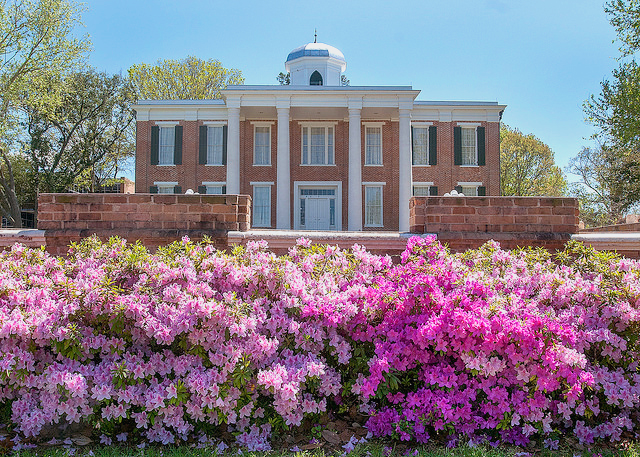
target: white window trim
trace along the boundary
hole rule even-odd
[[[271,125],[272,127],[273,122],[250,122],[253,126],[253,167],[270,167],[272,164],[271,158],[272,152],[271,148],[272,138],[272,130]],[[269,131],[269,143],[268,164],[256,164],[256,128],[262,127],[268,127]]]
[[[430,133],[428,127],[432,126],[434,122],[425,122],[420,121],[416,122],[412,122],[412,127],[421,128],[427,128],[427,147],[426,164],[414,164],[412,159],[412,167],[416,167],[427,168],[432,166],[429,164],[430,142]],[[413,136],[411,142],[412,152],[413,150]]]
[[[226,122],[212,121],[205,121],[204,123],[203,121],[203,126],[210,127],[224,127],[228,124]],[[205,163],[204,166],[207,167],[224,167],[227,165],[221,164]],[[224,139],[223,141],[223,159],[224,157]],[[207,131],[207,142],[209,137],[209,136]]]
[[[226,182],[204,182],[203,180],[202,185],[205,186],[225,186],[226,184]]]
[[[460,165],[460,167],[464,167],[473,168],[479,167],[478,162],[478,144],[477,131],[477,127],[481,126],[481,124],[471,123],[458,123],[458,127],[459,126],[464,129],[465,128],[474,129],[475,143],[475,164]],[[462,149],[462,143],[461,146]]]
[[[300,166],[307,167],[337,167],[335,154],[336,154],[336,127],[339,122],[335,121],[328,122],[324,121],[325,122],[299,122],[301,135],[300,138]],[[333,145],[334,149],[333,153],[334,163],[332,164],[327,163],[321,164],[313,164],[309,163],[307,164],[303,163],[304,151],[304,128],[311,128],[314,127],[325,127],[325,136],[328,140],[327,128],[329,127],[333,127]],[[325,158],[328,159],[328,141],[325,145]],[[309,151],[309,160],[310,158],[310,149]]]
[[[464,187],[475,187],[476,195],[474,196],[478,196],[478,189],[481,185],[482,187],[482,182],[458,182],[457,186]],[[464,195],[464,190],[462,192]]]
[[[170,185],[176,186],[180,183],[176,182],[154,182],[154,185],[159,186],[172,186]]]
[[[370,182],[364,183],[363,181],[364,199],[363,203],[364,211],[364,227],[384,227],[384,185],[387,183],[374,183]],[[380,188],[381,205],[380,210],[380,214],[381,224],[367,224],[367,219],[366,214],[367,210],[366,199],[366,188]]]
[[[179,121],[156,121],[155,124],[156,126],[163,127],[174,127],[179,125]]]
[[[434,184],[434,182],[422,182],[414,181],[413,183],[412,181],[412,186],[424,187],[429,186],[433,186]]]
[[[362,182],[362,185],[365,186],[385,186],[386,184],[386,182]]]
[[[271,220],[272,218],[272,191],[271,187],[273,184],[273,182],[266,182],[262,183],[258,182],[251,182],[252,190],[252,200],[254,197],[256,188],[264,188],[268,189],[269,195],[269,208],[268,223],[263,225],[262,224],[258,225],[255,222],[255,212],[253,212],[253,216],[252,227],[269,228],[272,226]]]
[[[271,181],[269,182],[253,181],[249,183],[252,186],[263,186],[274,185],[275,183]]]
[[[323,188],[332,187],[336,187],[336,218],[335,231],[342,231],[342,181],[294,181],[294,198],[295,202],[294,207],[294,230],[301,230],[299,217],[300,211],[300,187],[319,187]]]
[[[365,150],[364,166],[369,167],[381,167],[385,165],[383,159],[384,155],[383,142],[383,128],[384,122],[363,122],[362,124],[364,129],[365,145]],[[380,163],[372,164],[367,164],[366,161],[367,154],[366,153],[368,144],[367,143],[367,138],[366,129],[368,128],[375,128],[379,129],[380,135]],[[334,141],[335,144],[335,138]]]

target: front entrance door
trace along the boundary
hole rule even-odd
[[[337,189],[333,186],[306,186],[299,188],[298,192],[297,205],[298,217],[295,225],[296,229],[321,231],[334,230],[339,230],[339,226],[337,223]]]
[[[307,230],[329,230],[330,226],[330,204],[328,198],[321,198],[308,196],[306,199],[306,219],[305,224]]]

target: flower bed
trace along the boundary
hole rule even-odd
[[[265,251],[263,243],[252,243],[229,254],[184,239],[151,255],[141,246],[114,239],[104,244],[92,237],[72,247],[66,259],[18,246],[0,256],[0,405],[9,410],[13,430],[25,437],[38,437],[44,427],[60,421],[88,423],[106,443],[114,437],[170,443],[199,435],[218,436],[222,429],[232,432],[238,443],[251,449],[268,449],[271,434],[315,420],[329,410],[337,415],[355,407],[369,416],[367,426],[372,435],[424,442],[435,436],[453,442],[485,439],[521,444],[536,436],[553,448],[560,434],[572,434],[587,444],[597,438],[619,439],[637,428],[640,385],[637,371],[640,264],[595,252],[573,243],[552,261],[544,251],[507,252],[492,244],[454,257],[433,239],[411,239],[399,265],[356,246],[350,251],[312,245],[303,239],[282,258]]]

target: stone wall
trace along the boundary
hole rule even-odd
[[[232,231],[244,231],[249,229],[250,213],[250,197],[233,195],[115,194],[40,194],[38,202],[38,229],[45,230],[46,249],[53,254],[65,254],[69,243],[96,234],[104,239],[114,236],[119,236],[131,241],[139,240],[146,246],[153,249],[186,236],[198,241],[205,236],[211,237],[219,249],[227,249],[227,232]]]
[[[508,249],[527,246],[538,246],[550,249],[561,249],[574,233],[578,233],[578,201],[574,198],[530,197],[413,197],[410,202],[410,231],[417,234],[428,233],[437,234],[439,240],[456,252],[471,248],[476,248],[491,239],[500,242],[501,246]]]

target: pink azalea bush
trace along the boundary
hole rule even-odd
[[[640,375],[638,371],[638,344],[640,292],[640,266],[637,262],[597,253],[573,242],[553,263],[544,251],[507,252],[493,242],[460,256],[451,256],[438,242],[411,239],[399,265],[390,269],[367,294],[370,317],[356,329],[354,339],[375,343],[375,354],[369,362],[369,372],[360,376],[351,388],[370,404],[369,429],[376,435],[426,442],[434,432],[473,440],[492,439],[524,445],[536,434],[552,443],[559,434],[573,433],[582,442],[592,443],[595,438],[620,439],[624,431],[634,431],[639,419],[637,411],[640,401]]]
[[[302,238],[287,256],[278,257],[265,250],[266,243],[252,243],[229,254],[184,239],[151,255],[141,246],[114,239],[105,244],[93,237],[73,246],[66,258],[57,258],[17,245],[0,256],[0,405],[9,410],[14,430],[27,437],[37,437],[44,427],[61,421],[90,423],[106,441],[132,435],[153,442],[170,443],[204,434],[214,436],[224,424],[242,446],[256,450],[269,449],[271,434],[352,404],[370,416],[366,426],[376,436],[425,441],[436,434],[455,440],[488,439],[523,444],[535,436],[553,443],[559,434],[572,433],[584,443],[598,438],[619,439],[639,424],[640,380],[637,370],[640,266],[637,262],[594,253],[573,244],[553,262],[540,251],[508,252],[491,243],[462,255],[451,255],[433,239],[411,238],[399,265],[356,246],[350,250],[314,246]]]

